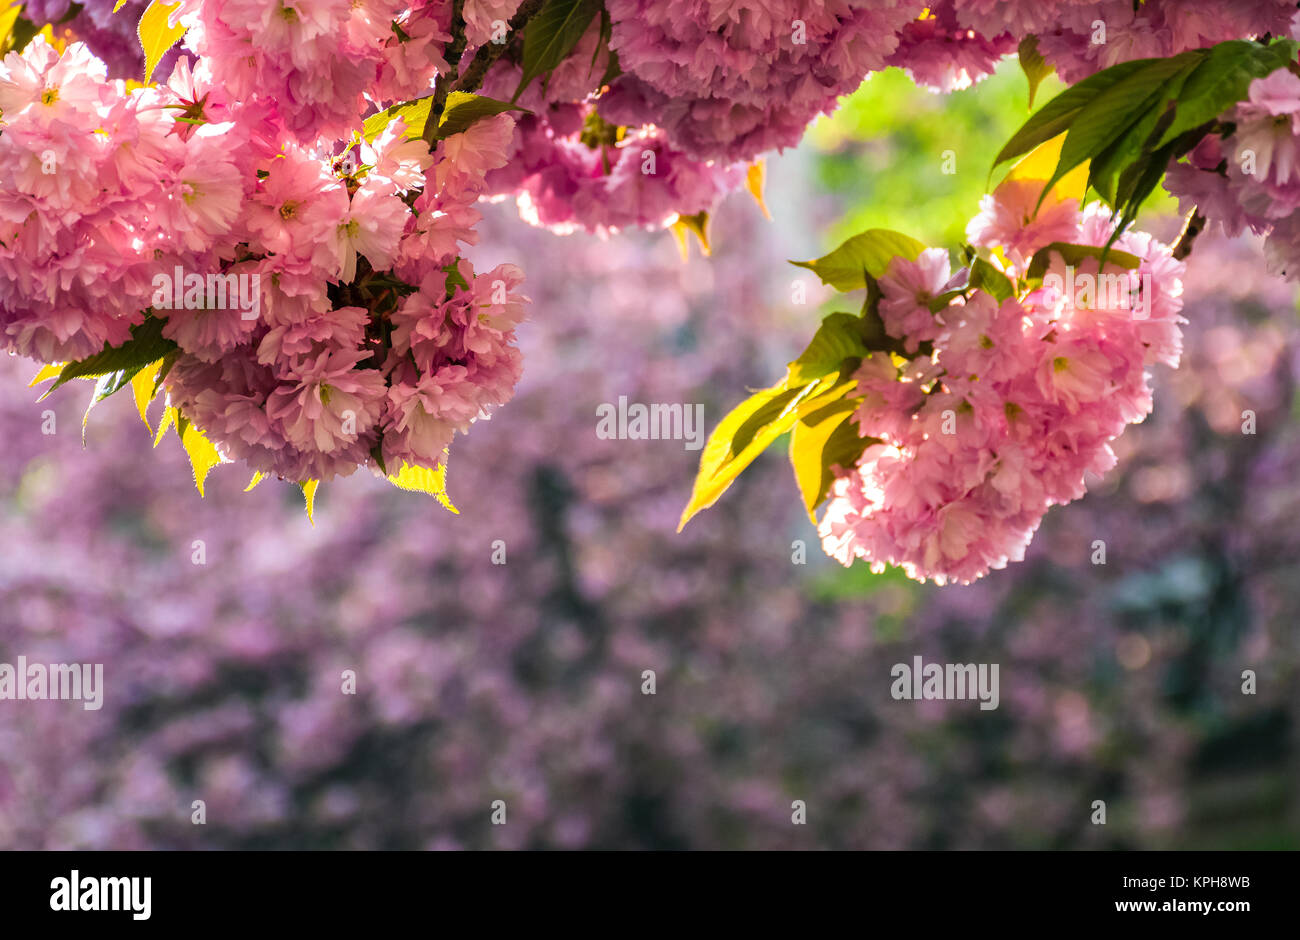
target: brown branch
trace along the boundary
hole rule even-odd
[[[1181,232],[1174,244],[1172,249],[1173,257],[1177,260],[1184,260],[1192,251],[1195,240],[1204,228],[1207,222],[1206,218],[1194,207],[1189,214]]]
[[[449,69],[445,74],[439,75],[428,117],[426,121],[423,138],[432,148],[435,144],[435,137],[451,86],[458,78],[460,60],[466,47],[466,22],[464,16],[464,0],[453,0],[453,5],[451,29],[452,39],[443,52]]]
[[[464,75],[457,83],[454,90],[470,92],[476,90],[481,84],[491,66],[499,59],[509,45],[509,40],[526,25],[529,20],[538,13],[546,0],[524,0],[508,23],[506,40],[499,43],[491,41],[480,46]]]

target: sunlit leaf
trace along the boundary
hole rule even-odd
[[[131,339],[117,347],[105,346],[104,350],[86,359],[65,364],[56,381],[45,393],[44,398],[73,378],[95,379],[108,374],[129,371],[132,376],[137,370],[164,357],[169,353],[177,349],[177,344],[162,336],[164,320],[148,316],[143,322],[131,328]]]
[[[186,422],[183,425],[181,436],[182,444],[190,460],[195,482],[200,496],[204,496],[204,482],[211,469],[223,462],[215,447],[193,424]]]
[[[269,473],[262,471],[257,471],[254,474],[249,483],[243,492],[249,492],[270,476]]]
[[[765,160],[759,159],[748,167],[746,175],[746,185],[747,189],[758,205],[766,219],[770,221],[772,216],[765,202],[764,195],[766,176]]]
[[[313,479],[300,484],[305,500],[305,505],[310,524],[314,529],[314,505],[316,493],[320,482],[318,479]]]
[[[866,448],[879,440],[860,436],[858,425],[849,418],[860,404],[860,399],[845,398],[830,403],[801,418],[791,430],[790,457],[797,483],[810,519],[815,523],[815,508],[824,501],[835,478],[834,466],[851,469]]]
[[[832,313],[823,319],[808,346],[800,356],[789,364],[787,385],[791,387],[800,386],[840,370],[845,360],[866,355],[869,351],[862,338],[862,317],[844,313]]]
[[[179,410],[174,406],[167,406],[164,411],[154,438],[153,447],[157,447],[167,432],[176,422],[179,415]]]
[[[444,452],[444,461],[438,468],[434,469],[403,463],[400,471],[387,477],[388,481],[398,487],[405,490],[425,493],[434,496],[446,509],[455,514],[460,513],[451,501],[446,491],[446,452]]]
[[[146,83],[150,82],[154,70],[167,51],[184,36],[187,27],[172,25],[171,18],[180,10],[181,2],[166,4],[157,0],[153,0],[142,15],[137,31],[146,60],[144,79]]]
[[[0,11],[0,51],[7,51],[11,48],[10,43],[12,39],[15,25],[23,8],[23,3],[18,0],[10,0]]]
[[[529,112],[512,103],[466,92],[455,91],[448,94],[435,138],[441,139],[466,131],[477,121],[513,110]]]
[[[139,370],[130,380],[136,406],[141,419],[147,428],[152,432],[149,422],[147,412],[149,406],[156,396],[157,392],[157,378],[164,364],[161,359],[156,362]]]
[[[432,103],[432,95],[389,107],[367,118],[363,121],[363,134],[367,141],[372,141],[380,135],[394,119],[400,116],[405,122],[404,136],[409,139],[416,139],[422,137]]]
[[[838,373],[808,384],[805,388],[790,389],[783,383],[755,393],[730,412],[713,432],[703,450],[691,497],[681,516],[678,531],[696,514],[716,502],[736,478],[757,456],[805,415],[847,395],[856,385],[854,380],[841,381]]]
[[[790,263],[812,270],[825,283],[845,292],[866,287],[864,269],[871,277],[878,278],[884,274],[893,258],[899,255],[913,261],[926,249],[924,244],[902,233],[885,229],[869,229],[852,237],[826,256],[812,261]]]
[[[982,258],[975,258],[971,265],[969,286],[974,289],[980,289],[990,294],[1000,302],[1005,300],[1014,295],[1015,291],[1015,286],[1008,277],[991,263]]]
[[[44,382],[58,377],[64,367],[63,363],[44,364],[31,381],[28,387],[32,388]]]
[[[689,248],[690,240],[693,235],[700,245],[702,253],[706,256],[711,255],[711,246],[708,234],[709,216],[707,211],[692,215],[679,215],[675,221],[671,224],[670,229],[677,241],[683,262],[688,261],[690,253]]]
[[[1104,259],[1106,263],[1130,270],[1139,267],[1141,259],[1130,253],[1098,246],[1053,242],[1035,252],[1026,271],[1026,277],[1032,280],[1042,277],[1051,263],[1051,255],[1057,254],[1067,266],[1076,267],[1085,260],[1092,259],[1100,262]]]
[[[1015,181],[1029,180],[1040,181],[1045,185],[1052,177],[1060,159],[1061,150],[1066,138],[1065,134],[1058,136],[1038,146],[1013,166],[998,188]],[[1088,183],[1089,165],[1085,162],[1060,178],[1051,188],[1049,195],[1057,202],[1072,199],[1083,203]]]

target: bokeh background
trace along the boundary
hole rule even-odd
[[[247,494],[239,468],[217,468],[201,501],[174,437],[155,450],[125,396],[98,405],[80,442],[88,386],[78,383],[37,404],[30,362],[0,361],[0,662],[103,662],[106,692],[100,712],[69,702],[0,702],[0,848],[642,849],[837,848],[1300,848],[1300,397],[1300,342],[1294,289],[1265,275],[1257,244],[1200,238],[1187,279],[1188,352],[1180,371],[1159,370],[1155,415],[1120,439],[1120,466],[1078,503],[1050,512],[1025,561],[969,587],[937,587],[836,565],[820,554],[780,447],[771,449],[712,509],[675,534],[699,456],[678,442],[598,440],[596,406],[617,401],[704,403],[709,428],[751,388],[771,383],[832,305],[793,304],[791,258],[815,257],[867,224],[898,228],[934,243],[955,244],[984,189],[993,154],[1026,114],[1025,80],[1010,66],[979,87],[940,99],[892,72],[874,76],[834,119],[820,122],[801,148],[769,161],[770,224],[746,196],[733,196],[714,218],[714,257],[682,262],[669,235],[560,238],[522,225],[509,206],[493,207],[475,261],[523,263],[534,310],[521,335],[527,370],[515,401],[454,446],[448,480],[461,515],[361,476],[322,487],[311,528],[298,489],[272,481]],[[889,668],[918,655],[927,661],[1000,663],[1001,704],[893,701]],[[1178,228],[1165,199],[1142,222],[1169,238]],[[506,800],[507,824],[491,825],[492,801]],[[791,825],[792,800],[807,804],[807,825]],[[43,410],[57,411],[57,434],[41,434]],[[1242,695],[1242,670],[1258,674],[1257,694]],[[1093,800],[1107,801],[1107,824],[1091,823]],[[340,692],[345,669],[357,672],[357,695]],[[1106,565],[1090,563],[1095,539],[1107,542]],[[1257,413],[1257,434],[1240,432],[1244,409]],[[641,694],[645,669],[656,671],[656,695]],[[953,150],[957,173],[940,173],[942,151]],[[206,802],[206,825],[190,823],[196,799]],[[491,563],[495,541],[505,542],[506,565]],[[207,564],[193,564],[194,540],[203,540]]]

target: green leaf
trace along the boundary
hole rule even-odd
[[[147,317],[142,323],[132,327],[130,331],[132,338],[118,347],[105,346],[104,350],[84,360],[66,363],[54,384],[42,395],[42,400],[55,390],[74,378],[97,378],[108,374],[131,371],[127,380],[141,368],[160,359],[178,348],[176,343],[162,336],[164,321],[153,317]]]
[[[1184,132],[1215,120],[1233,105],[1247,97],[1250,83],[1255,79],[1263,77],[1293,61],[1300,45],[1291,40],[1276,40],[1267,46],[1248,40],[1231,40],[1211,47],[1203,61],[1196,67],[1183,84],[1176,102],[1176,115],[1152,149],[1163,147]]]
[[[863,321],[861,317],[846,313],[832,313],[823,320],[806,349],[798,358],[789,364],[787,386],[798,386],[822,378],[831,373],[838,373],[846,359],[865,356],[869,351],[862,337]]]
[[[526,25],[524,33],[521,81],[513,97],[515,101],[535,78],[556,68],[570,53],[585,33],[602,6],[601,0],[547,0],[542,8]]]
[[[460,272],[458,267],[460,259],[459,258],[449,263],[442,268],[443,272],[447,275],[446,287],[449,297],[454,289],[469,290],[469,284]]]
[[[83,417],[83,446],[84,446],[89,417],[95,405],[128,386],[132,388],[139,413],[147,428],[149,426],[146,414],[147,407],[153,396],[154,377],[163,363],[160,359],[142,366],[135,366],[102,375],[98,378],[94,392]]]
[[[756,393],[732,410],[716,428],[703,450],[691,497],[681,516],[678,531],[696,514],[716,502],[736,478],[764,450],[806,415],[847,395],[857,385],[854,380],[841,381],[838,375],[832,375],[797,389],[787,388],[784,382]]]
[[[408,139],[417,139],[422,137],[432,103],[432,95],[394,105],[363,120],[363,135],[367,141],[372,141],[380,135],[394,119],[400,116],[405,120],[406,128],[404,136]]]
[[[1029,86],[1028,107],[1032,110],[1037,89],[1043,80],[1054,71],[1054,67],[1046,63],[1044,58],[1038,50],[1038,38],[1034,35],[1028,35],[1020,43],[1018,49],[1019,64],[1027,79]]]
[[[1031,280],[1040,279],[1045,273],[1051,262],[1050,255],[1054,253],[1060,256],[1067,266],[1077,266],[1086,259],[1096,259],[1100,267],[1103,261],[1128,269],[1138,268],[1141,259],[1131,253],[1090,245],[1082,245],[1060,242],[1054,242],[1035,252],[1026,273],[1026,277]]]
[[[465,131],[480,119],[493,116],[512,110],[526,111],[515,104],[465,92],[455,91],[448,94],[435,139],[442,139]]]
[[[1192,50],[1169,58],[1140,60],[1145,64],[1122,82],[1118,82],[1099,94],[1076,114],[1070,125],[1057,166],[1048,183],[1049,187],[1073,168],[1086,161],[1094,161],[1090,169],[1089,182],[1102,193],[1109,178],[1124,161],[1140,152],[1143,144],[1186,79],[1206,54],[1204,50]]]
[[[1097,73],[1068,88],[1041,108],[1013,135],[994,160],[993,169],[1007,161],[1029,152],[1039,145],[1067,131],[1078,113],[1101,94],[1139,70],[1152,60],[1135,60],[1122,63]]]
[[[169,23],[169,17],[181,7],[180,2],[165,4],[158,0],[153,0],[144,12],[138,25],[137,32],[146,60],[144,80],[146,84],[150,82],[152,73],[165,53],[184,36],[187,27],[177,26],[173,27]]]
[[[825,499],[835,478],[834,465],[848,470],[855,466],[863,451],[878,439],[860,436],[858,424],[849,419],[861,403],[859,398],[843,398],[821,407],[800,419],[793,427],[790,444],[790,457],[799,489],[811,520],[816,524],[815,510]]]
[[[440,504],[454,514],[460,513],[449,498],[446,488],[446,452],[444,451],[442,464],[435,469],[412,465],[403,461],[400,471],[387,477],[388,481],[394,485],[405,490],[425,493],[434,496]]]
[[[1204,50],[1194,50],[1167,61],[1172,64],[1178,59],[1186,57],[1183,65],[1164,80],[1149,99],[1146,107],[1138,112],[1130,124],[1107,145],[1092,152],[1089,173],[1089,184],[1111,204],[1115,204],[1115,179],[1125,168],[1148,152],[1148,144],[1176,120],[1177,102],[1183,86],[1190,76],[1199,68],[1204,57]],[[1106,106],[1104,97],[1094,104],[1098,109]]]
[[[809,262],[793,261],[789,263],[812,270],[824,282],[843,292],[866,287],[865,270],[871,277],[878,278],[884,274],[891,260],[898,255],[914,261],[927,246],[903,233],[885,229],[869,229],[852,237],[826,256]]]
[[[1000,302],[1007,299],[1015,294],[1015,286],[1005,274],[985,259],[976,257],[971,265],[969,287],[982,290],[990,294]]]

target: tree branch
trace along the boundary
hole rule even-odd
[[[508,47],[510,39],[527,24],[529,20],[538,13],[546,0],[524,0],[508,23],[507,36],[502,42],[487,42],[479,48],[464,75],[457,83],[454,90],[470,92],[476,90],[481,84],[492,64],[496,62]]]
[[[1183,228],[1172,248],[1173,257],[1177,260],[1183,260],[1190,255],[1196,238],[1204,228],[1207,221],[1195,206],[1187,217]]]
[[[452,37],[443,54],[448,66],[448,72],[439,76],[424,131],[423,138],[431,148],[435,145],[435,137],[451,86],[457,80],[459,72],[459,62],[463,54],[467,43],[464,13],[464,0],[453,0],[451,29]]]

